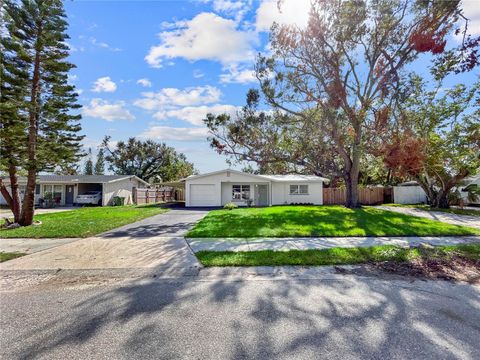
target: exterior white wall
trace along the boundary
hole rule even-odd
[[[103,184],[102,201],[102,206],[112,205],[113,197],[117,196],[126,198],[124,204],[128,205],[133,203],[133,197],[132,199],[133,191],[133,187],[140,188],[138,180],[134,179],[125,179]]]
[[[211,206],[221,206],[231,201],[231,184],[248,184],[257,183],[260,181],[257,177],[246,174],[239,174],[232,172],[223,172],[207,176],[185,180],[185,192],[186,206],[195,206],[191,202],[191,185],[197,184],[208,185],[214,185],[215,189],[211,204]],[[227,199],[228,188],[230,188],[230,200],[226,201]],[[224,183],[224,187],[222,190],[222,183]]]
[[[423,189],[419,186],[393,186],[394,203],[401,204],[413,204],[426,203],[427,201],[426,195]]]
[[[236,184],[240,185],[245,184],[251,185],[251,190],[250,197],[255,200],[255,184],[265,184],[269,185],[269,194],[271,205],[280,205],[294,203],[311,203],[319,205],[323,204],[323,182],[276,182],[267,180],[263,181],[257,177],[246,174],[239,174],[231,172],[229,177],[228,172],[224,172],[202,177],[185,180],[185,192],[186,206],[194,206],[191,201],[191,185],[213,185],[215,189],[213,197],[210,206],[222,206],[232,201],[232,185]],[[302,185],[306,184],[309,188],[309,194],[305,195],[289,195],[289,185]],[[240,205],[246,205],[246,202],[235,202]]]
[[[321,182],[272,182],[272,205],[278,205],[294,203],[311,203],[317,205],[323,205],[323,183]],[[308,185],[308,194],[302,195],[301,194],[295,195],[290,195],[290,185]]]

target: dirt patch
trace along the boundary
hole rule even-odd
[[[453,255],[448,258],[416,258],[406,262],[394,262],[390,261],[371,264],[370,266],[386,272],[393,273],[398,275],[419,277],[431,279],[438,279],[454,281],[462,281],[474,284],[480,284],[480,261],[467,258],[461,256]]]
[[[442,280],[467,282],[474,285],[480,285],[480,260],[471,259],[463,256],[453,255],[446,258],[436,258],[422,257],[403,262],[390,261],[380,262],[374,262],[357,266],[349,269],[335,265],[335,272],[339,274],[348,274],[375,277],[387,280],[408,280],[412,281],[417,280]]]

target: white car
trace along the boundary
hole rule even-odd
[[[77,195],[75,202],[76,204],[83,205],[87,204],[96,205],[101,205],[102,201],[102,192],[100,191],[88,191],[83,194],[79,195]]]

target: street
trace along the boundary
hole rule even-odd
[[[245,269],[235,276],[230,270],[204,270],[197,275],[164,277],[144,276],[124,281],[52,284],[48,286],[28,286],[11,292],[5,287],[0,299],[1,359],[32,358],[65,359],[309,359],[317,358],[344,359],[364,358],[373,359],[480,359],[480,288],[471,285],[441,281],[403,280],[351,275],[333,275],[324,270],[289,271],[272,273]]]

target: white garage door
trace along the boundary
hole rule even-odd
[[[215,184],[192,184],[190,188],[190,206],[215,206]]]

